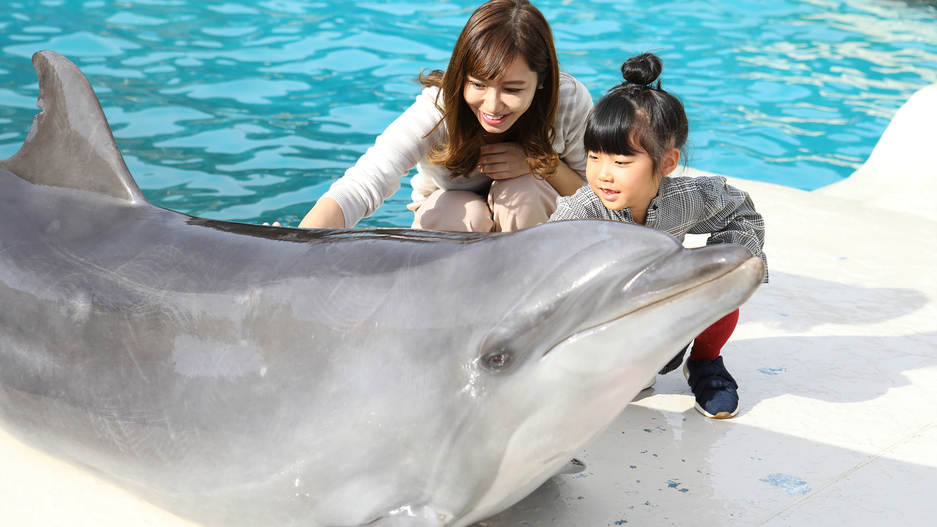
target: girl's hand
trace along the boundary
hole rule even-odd
[[[524,149],[519,143],[511,142],[506,142],[487,145],[483,146],[480,151],[478,170],[493,179],[512,179],[530,173]]]

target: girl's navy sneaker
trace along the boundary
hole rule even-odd
[[[724,419],[734,417],[739,411],[739,398],[737,392],[738,384],[724,367],[722,356],[713,359],[703,359],[695,362],[690,360],[686,361],[683,370],[696,401],[695,408],[705,416],[716,419]]]

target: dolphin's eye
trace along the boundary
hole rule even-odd
[[[512,369],[522,356],[517,354],[518,350],[516,347],[517,331],[512,331],[511,327],[499,326],[494,328],[482,344],[478,358],[478,364],[485,370],[491,373],[504,373]]]
[[[506,350],[500,350],[495,352],[490,353],[483,357],[483,363],[490,371],[503,371],[511,362],[511,358],[512,356],[510,352]]]

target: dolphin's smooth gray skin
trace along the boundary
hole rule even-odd
[[[211,526],[464,526],[509,507],[559,471],[614,419],[655,372],[703,328],[743,303],[762,281],[762,262],[737,245],[686,251],[671,237],[645,228],[600,221],[560,222],[506,235],[449,234],[402,230],[305,231],[204,220],[155,207],[145,200],[126,168],[94,93],[77,67],[59,54],[41,51],[32,58],[39,76],[41,109],[21,150],[0,167],[0,424],[28,443],[74,463],[181,516]]]

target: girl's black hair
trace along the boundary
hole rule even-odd
[[[596,104],[589,114],[584,136],[584,146],[587,151],[616,155],[632,156],[643,150],[652,158],[655,175],[659,173],[659,165],[665,153],[672,148],[677,148],[681,153],[681,159],[686,160],[685,149],[688,133],[688,123],[683,104],[676,96],[662,89],[659,79],[662,69],[662,61],[655,54],[645,53],[628,59],[620,68],[625,81],[608,91]]]

